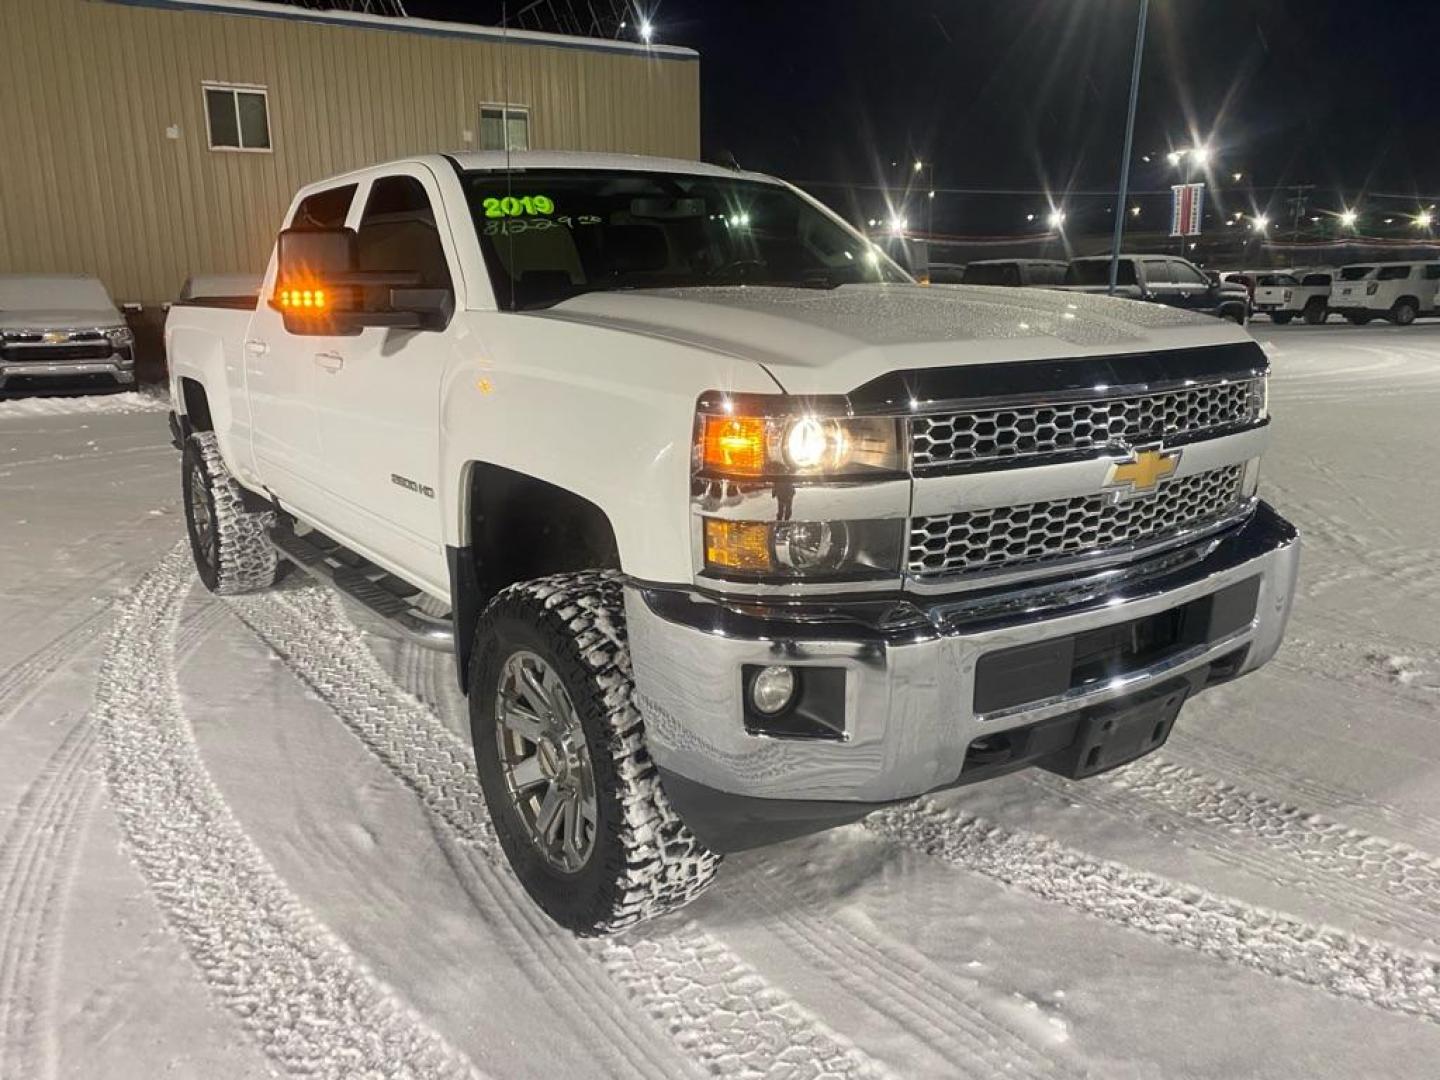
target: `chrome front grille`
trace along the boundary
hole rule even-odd
[[[917,474],[984,463],[1085,452],[1120,443],[1131,444],[1205,434],[1258,422],[1263,404],[1263,379],[1248,378],[1125,396],[1056,403],[981,408],[959,412],[919,416],[911,420],[912,465]]]
[[[1116,503],[1105,493],[913,519],[911,523],[908,562],[909,572],[922,578],[1015,567],[1160,540],[1194,527],[1223,519],[1241,505],[1245,465],[1241,463],[1159,483],[1154,494]]]

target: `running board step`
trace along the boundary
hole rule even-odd
[[[389,623],[405,638],[425,648],[445,652],[454,652],[454,632],[451,620],[421,611],[413,604],[424,594],[318,532],[296,533],[287,520],[269,529],[269,539],[279,555],[316,579],[324,581]]]

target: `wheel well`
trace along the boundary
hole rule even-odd
[[[1403,295],[1397,299],[1392,307],[1398,307],[1400,304],[1408,302],[1412,307],[1419,308],[1420,304],[1418,298],[1410,295]]]
[[[469,544],[449,551],[458,672],[463,690],[468,690],[468,667],[473,648],[473,633],[480,613],[493,597],[512,584],[551,574],[590,569],[620,569],[620,560],[614,530],[605,512],[593,502],[566,489],[499,466],[476,462],[470,468],[463,495]]]
[[[192,431],[210,431],[214,430],[206,393],[202,384],[195,380],[187,378],[181,378],[182,397],[185,407],[186,436]]]

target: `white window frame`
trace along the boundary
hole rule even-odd
[[[532,110],[528,104],[511,102],[483,101],[479,105],[480,125],[478,131],[483,134],[484,126],[484,113],[487,109],[501,111],[505,145],[499,148],[497,152],[504,152],[508,149],[509,139],[509,122],[513,114],[523,114],[526,119],[527,144],[526,152],[533,146],[532,133]],[[484,151],[483,145],[479,148]]]
[[[274,134],[270,119],[267,87],[263,85],[202,80],[201,84],[202,90],[202,106],[204,111],[208,149],[214,152],[260,153],[269,154],[274,152]],[[238,104],[238,92],[258,94],[264,99],[265,109],[266,134],[270,145],[266,147],[255,147],[216,145],[213,140],[208,102],[208,91],[229,91],[235,113],[237,137],[243,140],[243,129],[241,125]]]

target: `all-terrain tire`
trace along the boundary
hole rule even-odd
[[[239,485],[226,468],[214,432],[193,432],[185,442],[182,466],[182,487],[187,528],[198,574],[209,591],[226,596],[267,589],[275,583],[279,574],[278,557],[266,534],[274,514],[246,510]],[[210,527],[208,534],[201,524],[207,510]],[[203,511],[196,503],[204,498]]]
[[[535,902],[558,924],[583,937],[609,934],[687,904],[713,881],[721,857],[705,848],[683,823],[666,797],[646,745],[644,726],[636,704],[619,575],[608,571],[587,571],[532,580],[507,588],[489,604],[478,623],[470,675],[469,707],[479,778],[499,841],[517,877]],[[504,775],[497,734],[497,696],[506,661],[518,652],[538,655],[558,674],[579,719],[593,772],[598,811],[593,848],[578,870],[562,871],[543,855],[521,817]]]

